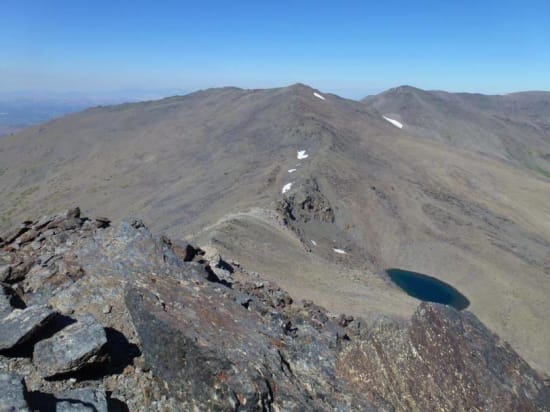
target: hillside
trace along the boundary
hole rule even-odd
[[[546,178],[550,178],[550,92],[522,92],[503,95],[486,95],[470,93],[451,93],[440,91],[427,91],[408,86],[401,86],[376,95],[366,97],[363,101],[368,107],[376,110],[390,118],[402,121],[407,133],[416,137],[436,140],[452,146],[482,153],[498,159],[503,159],[530,170]]]
[[[438,120],[421,127],[435,130],[431,140],[415,131],[411,118],[400,112],[323,93],[303,85],[265,90],[213,89],[157,101],[89,109],[0,139],[0,207],[3,230],[31,217],[52,213],[69,205],[83,205],[87,213],[119,219],[131,215],[150,223],[154,231],[209,247],[276,282],[297,299],[311,299],[330,310],[371,319],[382,313],[397,319],[409,319],[418,303],[395,287],[383,273],[386,268],[401,268],[431,275],[450,283],[470,299],[470,310],[509,344],[536,369],[550,373],[549,291],[550,209],[550,184],[545,177],[521,166],[527,150],[537,150],[536,164],[544,167],[547,140],[538,132],[523,135],[517,120],[509,120],[515,139],[504,139],[496,131],[500,121],[469,103],[467,113],[456,115],[458,131],[467,122],[475,130],[479,121],[487,123],[486,132],[467,144],[450,144],[439,137]],[[534,125],[543,129],[544,105],[527,106]],[[404,123],[403,129],[391,125],[382,115]],[[504,113],[507,109],[490,109],[492,113]]]

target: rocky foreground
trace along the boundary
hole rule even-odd
[[[63,214],[26,222],[0,239],[0,411],[34,410],[45,411],[126,411],[255,410],[278,411],[310,410],[365,411],[373,410],[396,411],[420,410],[539,411],[550,410],[550,387],[527,363],[469,312],[458,312],[446,306],[422,303],[410,321],[398,321],[383,317],[372,323],[345,315],[336,316],[308,301],[296,302],[284,291],[234,262],[226,262],[213,251],[203,251],[187,244],[152,235],[141,221],[123,221],[113,226],[107,218],[83,219],[78,208]]]

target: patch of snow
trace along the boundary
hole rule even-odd
[[[345,250],[335,248],[332,250],[336,253],[341,254],[347,254],[347,252],[343,251]]]
[[[293,168],[295,169],[290,169],[289,168],[288,173],[292,173],[296,171],[298,169]]]
[[[301,151],[297,151],[297,159],[300,160],[308,158],[309,156],[306,152],[306,150],[299,150]]]
[[[311,240],[311,243],[315,246],[317,246],[317,242],[315,240]]]
[[[403,124],[398,121],[385,116],[382,116],[384,119],[400,129],[403,128]]]
[[[282,189],[282,194],[283,194],[290,190],[292,186],[292,183],[288,183],[284,185]]]
[[[316,92],[314,92],[313,95],[318,98],[322,100],[325,100],[325,97],[320,94]]]

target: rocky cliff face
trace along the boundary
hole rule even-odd
[[[27,222],[0,238],[0,383],[0,410],[120,410],[143,411],[234,410],[238,411],[337,410],[491,410],[548,410],[550,392],[542,377],[471,314],[435,304],[421,304],[409,323],[382,317],[372,324],[346,315],[337,316],[308,301],[296,302],[284,291],[234,262],[209,262],[202,251],[184,243],[153,236],[141,221],[125,221],[112,225],[106,218],[90,219],[81,217],[78,208],[64,214]]]

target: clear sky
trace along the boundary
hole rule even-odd
[[[1,0],[0,5],[0,92],[19,90],[79,91],[130,89],[175,89],[187,92],[201,88],[230,85],[249,88],[272,87],[301,82],[323,90],[351,97],[358,97],[402,84],[410,84],[421,88],[494,93],[537,89],[550,90],[550,0],[491,0],[293,1],[237,0],[233,1],[45,0]]]

